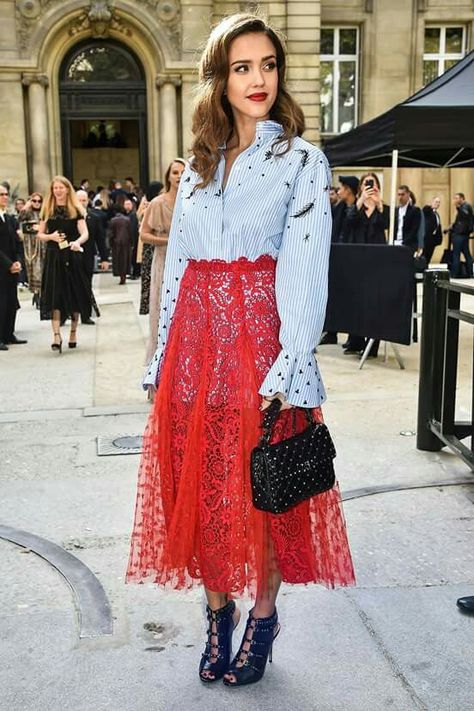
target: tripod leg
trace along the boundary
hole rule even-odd
[[[390,344],[393,350],[394,354],[399,366],[401,370],[405,369],[405,365],[402,357],[399,350],[398,346],[397,346],[393,343]]]
[[[374,342],[374,339],[370,338],[372,339],[369,339],[364,351],[359,362],[359,369],[363,369],[362,368],[366,360]]]

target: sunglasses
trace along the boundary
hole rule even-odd
[[[42,200],[38,199],[32,199],[31,202],[34,203],[42,203]]]

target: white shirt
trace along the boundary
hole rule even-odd
[[[408,203],[402,206],[399,206],[398,211],[398,228],[397,233],[394,244],[401,246],[403,243],[403,227],[408,205]]]
[[[0,208],[0,220],[1,218],[4,223],[5,221],[5,215],[7,214],[6,211]]]
[[[318,148],[299,137],[294,138],[290,151],[281,156],[272,155],[272,145],[282,130],[281,125],[273,121],[257,122],[255,141],[235,159],[223,192],[222,183],[225,167],[225,156],[223,151],[215,177],[204,189],[194,187],[200,178],[188,165],[181,178],[174,210],[167,250],[158,333],[157,349],[147,369],[143,385],[156,384],[179,290],[181,279],[189,259],[202,260],[220,259],[229,262],[244,257],[253,262],[262,255],[269,255],[277,260],[276,279],[276,296],[281,325],[279,337],[282,350],[260,387],[259,394],[268,396],[278,391],[284,393],[290,405],[317,407],[326,397],[314,353],[324,323],[328,285],[328,268],[332,219],[329,201],[330,173],[326,158]]]

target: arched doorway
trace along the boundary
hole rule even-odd
[[[63,164],[64,174],[76,184],[87,177],[93,187],[97,185],[107,185],[110,180],[122,180],[129,175],[143,186],[149,181],[146,121],[146,88],[143,69],[139,61],[129,48],[113,40],[89,40],[74,47],[63,60],[60,71],[60,100]]]

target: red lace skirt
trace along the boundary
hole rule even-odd
[[[280,515],[265,514],[252,507],[249,454],[259,440],[261,420],[259,386],[280,351],[279,324],[275,298],[275,261],[266,255],[253,262],[243,259],[228,264],[219,260],[190,262],[183,277],[162,366],[159,386],[144,435],[144,448],[140,466],[135,519],[127,577],[127,582],[148,580],[176,589],[187,589],[201,583],[213,591],[242,594],[263,591],[271,574],[278,569],[287,583],[320,583],[330,586],[354,584],[354,575],[338,487],[319,495]],[[294,433],[290,410],[281,413],[274,435],[275,442]],[[297,430],[305,428],[304,412],[297,410]]]

